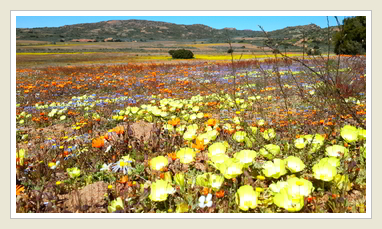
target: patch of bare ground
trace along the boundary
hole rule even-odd
[[[86,186],[80,190],[75,190],[67,194],[59,196],[61,200],[64,200],[63,204],[63,208],[67,211],[72,212],[90,212],[99,213],[106,212],[106,210],[103,206],[107,203],[103,194],[107,193],[108,185],[102,181],[100,181]]]
[[[150,137],[151,133],[154,128],[154,124],[145,122],[143,121],[139,121],[134,123],[129,127],[132,129],[134,137],[139,139],[143,138],[144,141],[147,141]]]

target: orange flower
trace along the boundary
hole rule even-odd
[[[217,122],[217,120],[215,119],[210,119],[207,121],[207,125],[210,126],[215,126]]]
[[[113,131],[117,133],[119,135],[123,134],[124,132],[124,127],[122,126],[118,126],[114,128]]]
[[[180,123],[180,119],[178,118],[174,118],[176,119],[173,119],[169,121],[168,120],[168,124],[173,125],[171,126],[175,126],[179,124]]]
[[[216,192],[216,196],[219,198],[225,197],[224,196],[224,190],[219,190],[221,191]]]
[[[118,182],[122,184],[124,184],[128,182],[128,176],[122,176],[124,177],[120,177],[122,178],[116,182]]]
[[[236,131],[233,129],[224,129],[223,131],[226,133],[230,134],[230,135],[234,133]]]
[[[196,140],[196,144],[193,144],[192,142],[191,147],[202,151],[203,150],[205,149],[204,142],[203,138],[202,140],[199,140],[197,137]]]
[[[167,154],[169,158],[171,158],[174,162],[177,158],[176,153],[169,153]]]
[[[24,191],[24,186],[20,185],[16,185],[16,195],[20,195],[22,191],[23,193]]]
[[[98,139],[93,139],[92,143],[92,147],[99,148],[103,147],[104,145],[104,139],[100,138],[96,138]]]
[[[202,195],[207,196],[210,191],[209,188],[205,187],[204,187],[202,191]]]
[[[210,118],[212,115],[208,113],[206,113],[205,115],[204,113],[204,118]]]
[[[316,197],[308,197],[307,199],[309,203],[316,199]]]

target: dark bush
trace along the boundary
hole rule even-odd
[[[338,32],[334,36],[334,45],[335,43],[334,52],[337,54],[348,54],[352,55],[361,54],[366,54],[366,16],[358,16],[344,19],[343,24],[343,30]]]
[[[192,59],[194,57],[194,53],[193,55],[192,51],[183,49],[178,49],[180,50],[170,50],[169,53],[172,57],[172,58],[177,59]]]
[[[317,49],[310,49],[307,51],[307,55],[321,55],[321,51]]]
[[[279,49],[274,49],[273,52],[273,54],[280,54],[281,53]]]
[[[227,50],[227,53],[231,54],[232,53],[235,51],[231,48]]]

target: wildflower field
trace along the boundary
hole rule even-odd
[[[16,172],[16,209],[17,213],[200,213],[366,213],[366,56],[318,56],[307,59],[295,55],[289,58],[280,56],[238,59],[210,58],[177,61],[170,59],[144,60],[128,63],[108,63],[34,66],[29,62],[26,67],[17,62],[16,85]],[[19,61],[26,61],[32,55],[26,53],[17,57]],[[40,55],[44,58],[53,58],[48,55]]]

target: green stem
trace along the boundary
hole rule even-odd
[[[322,181],[322,188],[325,193],[325,181]]]

